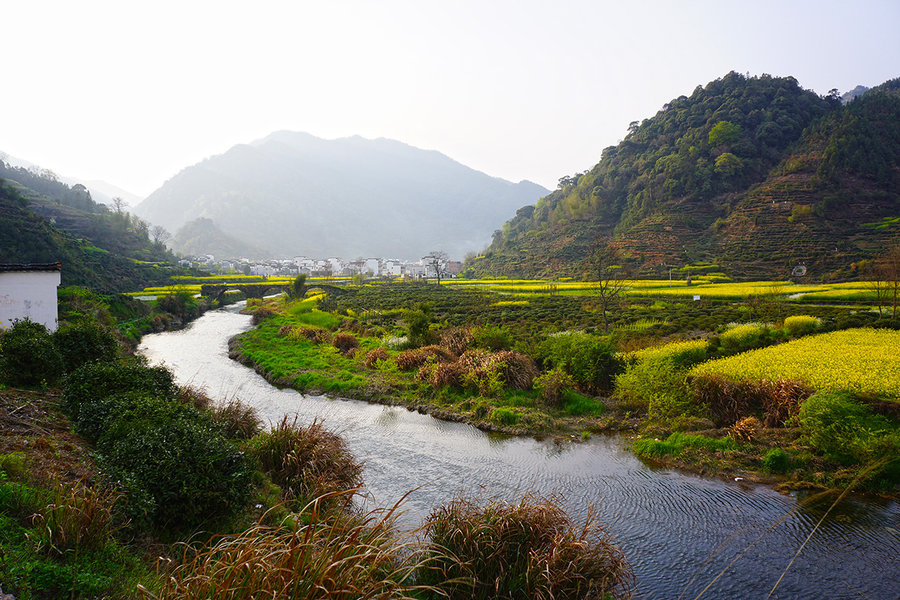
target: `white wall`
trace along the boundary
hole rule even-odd
[[[14,320],[28,318],[33,321],[44,325],[51,331],[56,331],[58,318],[57,301],[57,288],[60,284],[60,271],[0,271],[0,329],[7,329],[12,326]]]

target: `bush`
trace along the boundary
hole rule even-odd
[[[57,330],[52,336],[55,345],[62,357],[67,372],[71,372],[85,363],[96,361],[110,362],[116,359],[119,353],[120,344],[115,334],[93,321],[89,320],[82,320],[74,324],[65,326]]]
[[[114,478],[120,474],[125,474],[126,492],[149,495],[152,499],[152,511],[149,517],[156,525],[178,529],[187,528],[232,515],[249,501],[252,470],[243,453],[221,435],[215,424],[204,414],[192,406],[170,401],[156,399],[124,412],[111,423],[97,445],[101,469]]]
[[[567,333],[549,337],[540,345],[538,352],[545,364],[545,368],[561,368],[571,375],[578,385],[592,391],[604,391],[610,389],[615,376],[621,369],[621,365],[617,362],[614,346],[606,339],[581,333]]]
[[[64,371],[63,359],[53,342],[52,337],[44,325],[27,319],[17,320],[10,329],[0,333],[0,376],[10,385],[36,386],[43,382],[54,383]]]
[[[364,358],[364,363],[367,368],[372,369],[377,368],[378,363],[389,359],[388,353],[384,347],[378,347],[367,352]]]
[[[77,420],[80,407],[86,403],[95,402],[114,394],[124,394],[128,392],[135,392],[150,396],[169,398],[175,397],[178,391],[170,371],[163,367],[148,367],[140,364],[120,365],[112,363],[89,363],[80,367],[68,376],[62,398],[64,408],[73,420]]]
[[[864,405],[847,393],[839,392],[820,392],[813,395],[801,404],[798,419],[800,425],[810,445],[830,459],[845,464],[864,463],[876,458],[880,440],[896,433],[897,426],[883,416],[874,414]]]
[[[475,345],[479,348],[485,349],[494,352],[510,349],[512,343],[512,339],[508,330],[504,326],[485,325],[477,327],[472,330]]]
[[[785,473],[790,466],[791,459],[789,454],[780,448],[772,448],[763,456],[762,463],[763,468],[766,472],[773,473]]]
[[[360,346],[356,337],[350,333],[342,332],[334,335],[332,339],[332,346],[339,350],[342,354],[346,355]]]
[[[286,416],[273,430],[259,434],[249,442],[249,451],[259,462],[262,470],[270,476],[274,482],[289,492],[289,499],[306,502],[323,495],[357,489],[361,484],[362,464],[356,460],[341,437],[325,429],[321,422],[315,421],[305,426],[298,425],[296,416],[292,422]]]
[[[575,384],[574,380],[570,375],[560,368],[554,368],[542,374],[534,380],[533,384],[540,392],[542,398],[549,406],[558,407],[562,400],[562,394],[567,389],[573,388]]]
[[[632,573],[622,554],[590,513],[583,526],[576,527],[556,504],[549,500],[527,496],[515,505],[495,500],[482,505],[460,498],[433,510],[426,519],[423,529],[427,541],[426,558],[419,570],[419,577],[424,583],[434,586],[440,595],[450,599],[617,598],[628,597],[633,581]]]
[[[724,351],[731,354],[763,346],[767,338],[769,330],[766,326],[756,323],[750,323],[739,325],[729,328],[719,336],[720,346]]]
[[[819,319],[813,316],[801,315],[787,317],[784,321],[784,328],[790,335],[795,337],[808,334],[813,332],[819,327]]]
[[[626,356],[626,360],[639,362],[644,361],[666,361],[674,367],[684,369],[706,360],[709,344],[705,341],[687,341],[685,342],[675,342],[632,352]]]
[[[692,401],[683,371],[674,368],[668,361],[642,360],[626,368],[625,372],[616,377],[615,396],[622,407],[628,410],[645,410],[651,418],[666,420],[683,415],[691,415],[699,409]]]

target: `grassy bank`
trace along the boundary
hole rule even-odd
[[[381,284],[355,288],[355,293],[293,301],[278,298],[249,304],[258,327],[232,340],[231,355],[281,387],[407,406],[446,419],[464,421],[489,431],[583,439],[611,429],[636,431],[635,452],[650,461],[687,468],[703,473],[812,487],[846,485],[858,470],[880,459],[895,443],[897,385],[896,330],[848,327],[863,325],[897,325],[874,312],[834,306],[796,306],[771,299],[670,304],[651,298],[617,303],[608,317],[613,326],[607,331],[591,299],[534,290],[528,300],[513,300],[491,288],[503,284],[492,282],[483,289],[454,285]],[[878,417],[857,432],[858,446],[872,449],[839,458],[816,441],[815,424],[800,419],[800,407],[811,395],[846,392],[852,401]],[[891,460],[855,486],[897,495],[897,472]],[[853,346],[862,362],[851,362]],[[753,364],[764,366],[764,371],[748,371]],[[512,287],[534,284],[513,282]]]

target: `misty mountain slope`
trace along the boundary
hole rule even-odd
[[[388,139],[369,140],[357,137],[326,141],[304,133],[278,132],[250,144],[240,145],[180,172],[134,209],[139,215],[172,231],[197,218],[210,218],[223,232],[244,243],[262,248],[274,255],[353,256],[363,255],[417,258],[436,248],[458,257],[487,245],[494,230],[523,204],[532,203],[549,191],[528,181],[515,184],[475,171],[437,152],[422,150]]]

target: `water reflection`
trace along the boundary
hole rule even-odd
[[[486,434],[465,424],[442,421],[400,408],[314,396],[273,388],[257,374],[227,358],[227,339],[251,326],[249,317],[225,311],[209,312],[185,331],[146,336],[140,350],[154,363],[165,362],[174,372],[178,381],[204,387],[214,398],[236,397],[255,406],[264,420],[272,424],[288,413],[308,422],[317,418],[344,436],[354,453],[365,463],[364,476],[373,504],[389,506],[413,489],[405,504],[405,523],[415,527],[433,507],[460,493],[514,499],[531,490],[563,498],[563,506],[576,521],[584,518],[590,506],[625,550],[635,568],[641,593],[648,598],[693,598],[724,569],[726,573],[704,594],[703,598],[764,598],[828,506],[819,502],[809,502],[806,494],[781,495],[765,487],[695,477],[644,465],[625,449],[622,440],[598,435],[583,444]],[[852,498],[832,512],[791,567],[773,598],[899,598],[897,557],[900,552],[900,507],[895,503]]]

